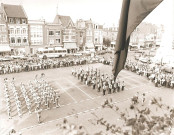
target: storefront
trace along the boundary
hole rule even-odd
[[[77,47],[76,43],[64,43],[64,48],[66,48],[68,53],[76,53],[77,51]]]
[[[101,44],[95,44],[95,50],[99,51],[102,50],[102,46],[104,45]]]
[[[0,55],[2,56],[7,55],[11,53],[11,49],[9,45],[0,45]]]

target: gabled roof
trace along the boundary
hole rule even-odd
[[[70,21],[73,25],[74,27],[74,24],[70,16],[68,16],[56,15],[56,16],[53,22],[54,23],[62,24],[63,27],[67,27],[69,25]]]
[[[7,17],[11,17],[22,18],[27,18],[27,17],[22,6],[20,5],[12,5],[4,4],[4,9],[7,15]]]

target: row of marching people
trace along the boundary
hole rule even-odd
[[[4,94],[6,99],[7,111],[9,119],[13,118],[11,116],[11,106],[10,108],[11,104],[10,99],[10,95],[8,94],[10,94],[9,90],[8,81],[6,77],[4,80]]]
[[[41,110],[45,108],[47,109],[51,109],[51,105],[57,107],[57,108],[60,107],[59,100],[60,102],[60,97],[57,91],[54,90],[50,84],[43,79],[43,77],[40,79],[35,78],[34,82],[30,81],[27,86],[21,82],[18,90],[15,83],[14,78],[13,79],[10,83],[11,83],[11,88],[8,85],[8,78],[4,79],[5,92],[4,93],[6,98],[7,106],[7,110],[9,118],[12,118],[11,113],[12,113],[11,108],[12,108],[11,103],[14,100],[10,100],[11,98],[15,99],[15,101],[17,108],[18,116],[21,117],[24,112],[23,108],[26,108],[24,107],[26,104],[27,111],[30,115],[33,111],[33,107],[34,108],[36,113],[38,113],[38,110]],[[11,89],[12,91],[13,95],[8,95],[11,93]],[[24,99],[24,102],[22,102],[23,100],[21,99]],[[9,97],[12,96],[14,97]],[[39,119],[38,121],[40,121]]]
[[[103,95],[119,92],[124,90],[125,89],[125,85],[123,80],[121,83],[118,77],[115,81],[114,78],[114,76],[112,75],[109,76],[108,74],[100,73],[100,70],[95,69],[95,71],[93,68],[87,67],[87,69],[83,69],[82,67],[78,68],[73,68],[72,71],[72,75],[76,77],[80,80],[82,80],[80,81],[88,86],[92,86],[93,89],[97,89],[98,92],[102,91]]]
[[[10,83],[11,86],[11,90],[10,88],[10,86],[8,84],[8,80],[6,77],[4,80],[4,84],[5,94],[7,105],[7,112],[10,120],[12,117],[12,108],[11,110],[12,106],[13,108],[10,96],[11,91],[9,91],[12,90],[13,98],[14,96],[16,106],[17,108],[17,112],[19,117],[22,117],[23,112],[22,111],[22,104],[20,100],[20,96],[18,90],[17,91],[15,83],[14,81],[14,77]]]

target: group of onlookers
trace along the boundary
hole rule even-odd
[[[0,75],[3,74],[17,73],[27,71],[43,70],[47,69],[56,68],[72,66],[81,65],[89,63],[96,62],[96,59],[94,62],[93,58],[89,57],[81,57],[83,58],[77,57],[79,58],[66,58],[61,60],[57,59],[45,59],[35,58],[26,60],[22,60],[6,62],[0,63]],[[98,62],[98,59],[97,60]]]
[[[170,88],[174,88],[174,73],[168,73],[165,71],[164,71],[162,66],[160,65],[156,65],[152,67],[151,68],[149,64],[139,63],[133,62],[129,60],[128,59],[125,65],[125,69],[129,70],[138,74],[138,75],[145,76],[150,80],[155,83],[156,88],[157,87],[160,86],[164,86]]]

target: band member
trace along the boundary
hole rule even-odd
[[[56,108],[60,107],[59,100],[60,96],[56,96]]]
[[[121,90],[124,91],[125,86],[124,81],[122,83]]]
[[[37,114],[38,123],[41,123],[41,114],[42,110],[40,108],[36,107],[35,111]]]
[[[104,81],[103,84],[103,88],[102,86],[103,91],[103,95],[104,97],[106,90],[106,86]]]

